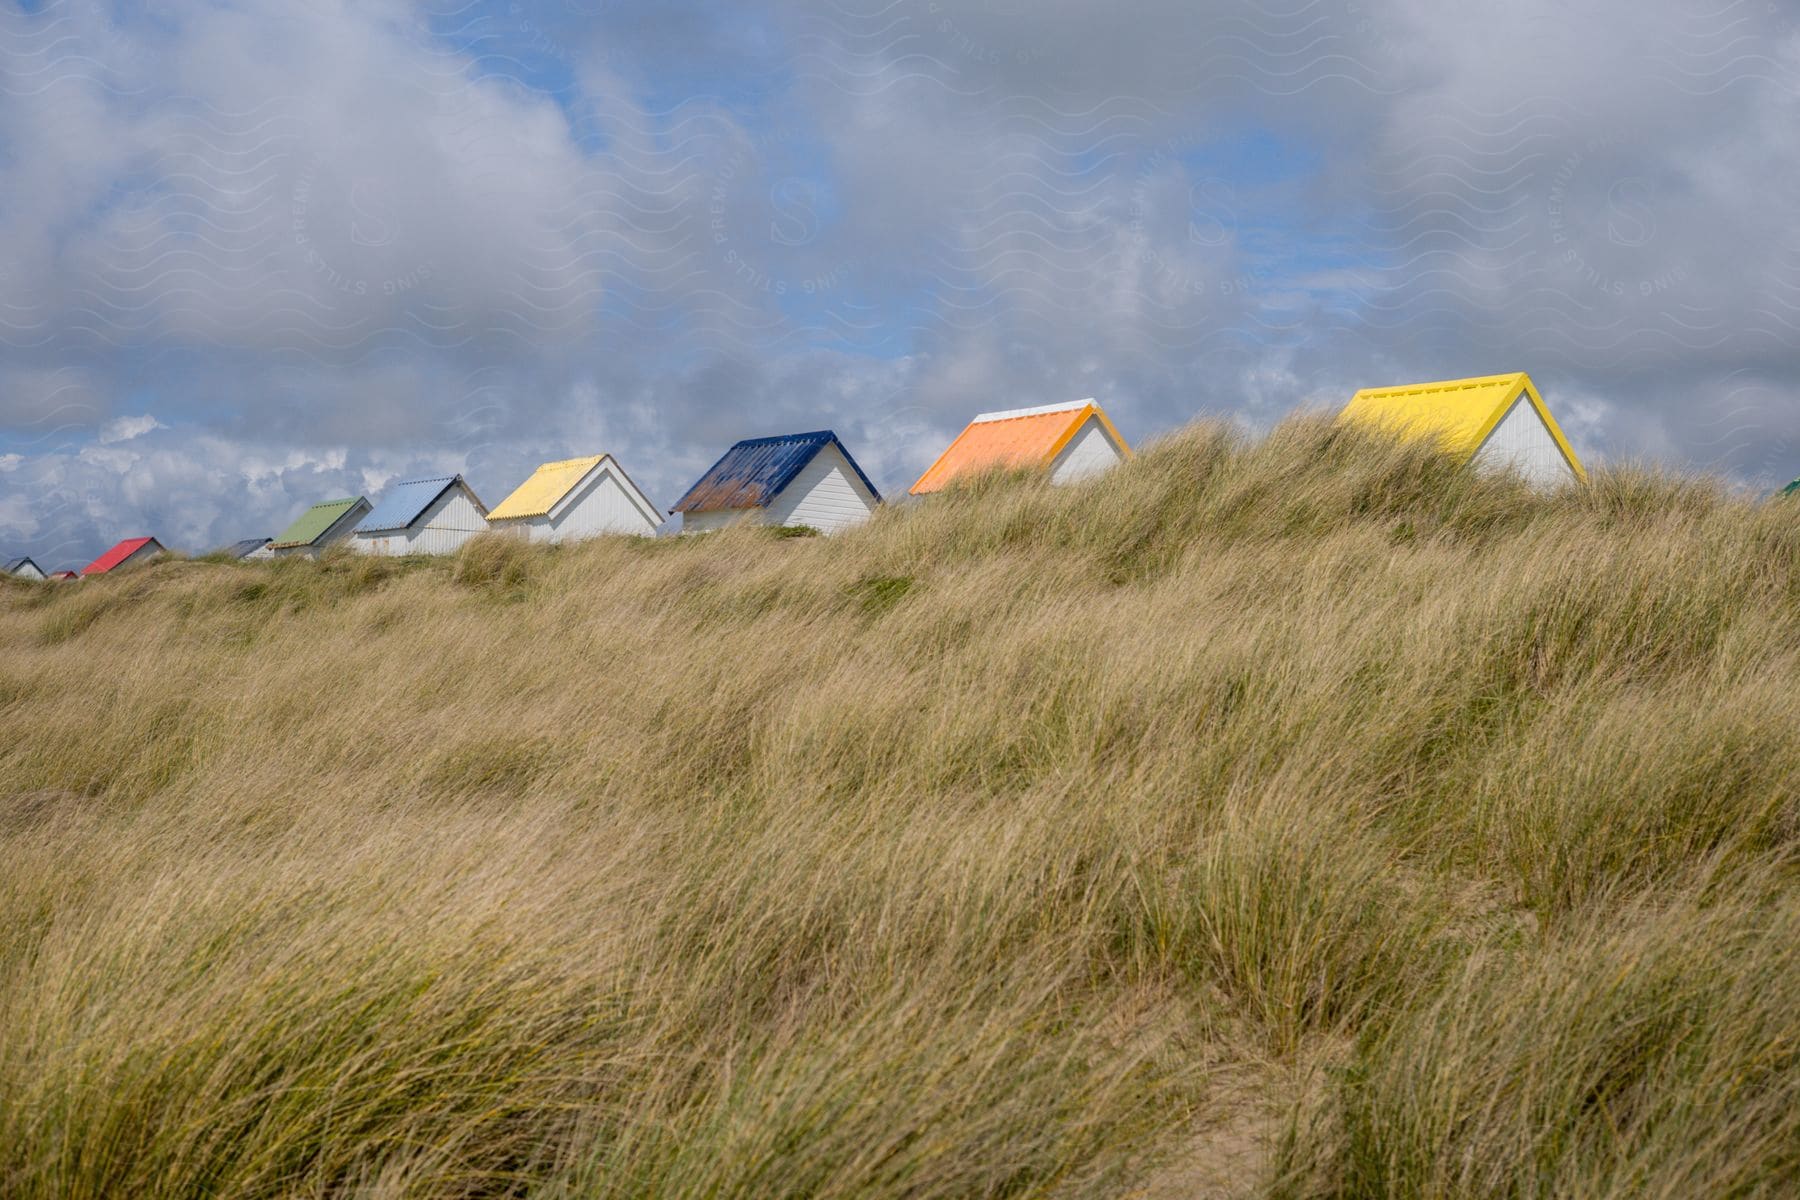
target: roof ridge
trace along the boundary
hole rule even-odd
[[[1359,389],[1364,394],[1383,394],[1446,390],[1453,388],[1464,389],[1516,381],[1530,377],[1527,371],[1516,371],[1487,375],[1427,381]]]
[[[734,447],[751,445],[768,444],[778,442],[798,442],[810,440],[838,440],[835,432],[829,429],[797,433],[768,435],[758,437],[741,439],[734,443]]]
[[[1073,413],[1100,406],[1095,398],[1088,398],[1083,400],[1008,410],[999,410],[979,414],[971,420],[970,424],[983,424],[1006,420],[1025,419],[1038,416],[1053,415],[1061,413]]]

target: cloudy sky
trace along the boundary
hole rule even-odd
[[[883,489],[903,489],[974,411],[1097,396],[1138,442],[1208,413],[1263,428],[1290,410],[1338,407],[1357,386],[1528,369],[1590,461],[1661,460],[1763,487],[1800,475],[1800,0],[1526,0],[1484,5],[1427,0],[170,0],[0,0],[0,552],[78,566],[117,538],[148,532],[188,551],[276,531],[310,502],[457,470],[494,504],[540,460],[610,450],[665,507],[728,443],[745,436],[834,427]]]

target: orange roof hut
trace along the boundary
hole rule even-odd
[[[977,416],[909,490],[915,496],[939,491],[957,479],[987,471],[1041,467],[1049,470],[1053,483],[1067,483],[1099,473],[1132,456],[1130,448],[1097,402],[1091,399],[1068,403],[987,413]]]

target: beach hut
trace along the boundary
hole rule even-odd
[[[18,557],[4,562],[0,567],[0,572],[17,578],[40,581],[47,579],[46,573],[29,557]]]
[[[271,557],[267,549],[272,540],[266,536],[239,540],[224,547],[215,552],[236,560]]]
[[[743,521],[780,526],[807,526],[829,535],[867,520],[881,500],[880,494],[832,431],[827,430],[793,435],[758,438],[738,442],[707,471],[670,511],[682,515],[684,532],[710,532]]]
[[[138,537],[122,540],[81,570],[81,576],[104,574],[129,566],[138,565],[165,553],[165,548],[153,537]]]
[[[1038,468],[1048,470],[1052,483],[1070,483],[1102,472],[1133,455],[1129,447],[1098,403],[1088,400],[979,414],[909,490],[916,496],[940,491],[954,480],[987,471]]]
[[[468,539],[488,529],[487,508],[459,474],[399,482],[389,490],[356,529],[352,543],[361,551],[378,555],[439,554],[454,552]]]
[[[1800,479],[1797,479],[1782,489],[1780,494],[1786,496],[1791,496],[1800,495]]]
[[[1340,415],[1339,421],[1380,429],[1405,438],[1434,438],[1444,450],[1462,460],[1496,468],[1512,468],[1536,486],[1588,481],[1586,471],[1529,377],[1523,372],[1507,374],[1358,391]]]
[[[604,454],[541,464],[532,475],[486,516],[490,528],[528,538],[532,542],[554,543],[606,534],[654,536],[662,521],[659,510],[610,455]]]
[[[54,581],[65,581],[76,580],[80,578],[79,574],[72,570],[61,570],[50,574],[49,578]]]
[[[349,537],[372,507],[364,497],[356,496],[316,504],[307,509],[285,530],[271,541],[267,548],[276,557],[300,556],[315,557],[326,548]]]

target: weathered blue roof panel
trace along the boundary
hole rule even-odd
[[[402,530],[408,527],[446,491],[462,482],[460,475],[406,481],[396,484],[385,494],[355,531],[359,534]],[[477,498],[476,505],[486,511]]]
[[[832,431],[823,431],[743,440],[732,447],[697,481],[669,512],[674,513],[721,511],[767,506],[823,449],[834,444],[877,502],[880,498],[877,490]]]

